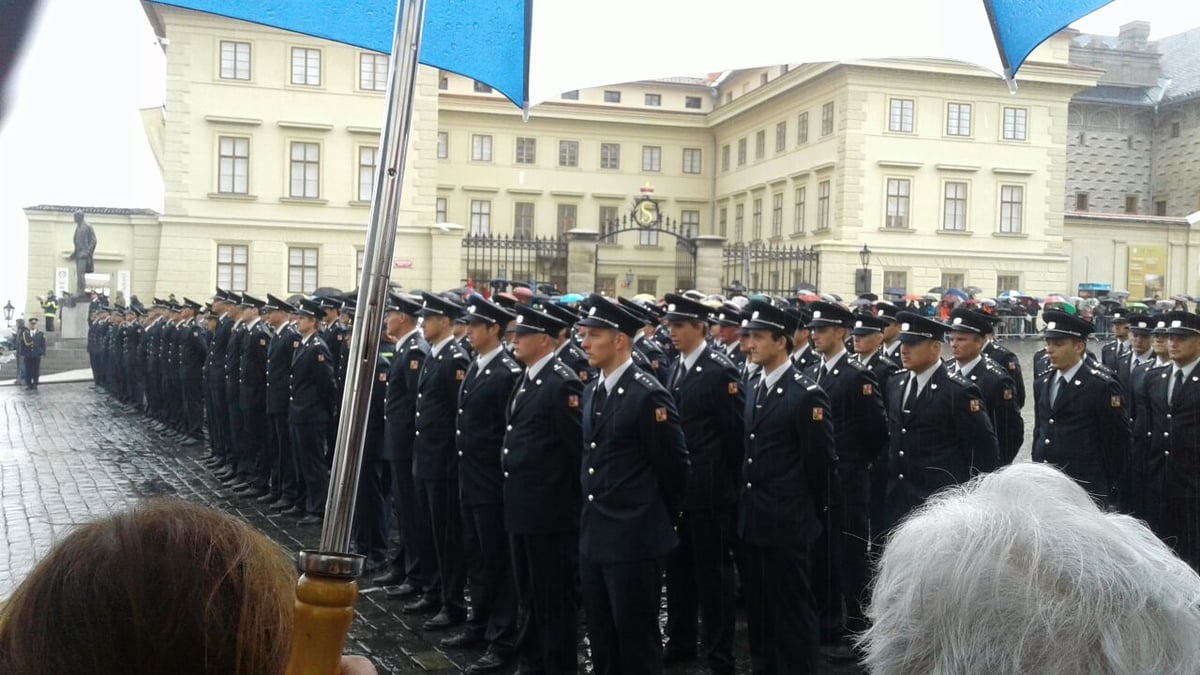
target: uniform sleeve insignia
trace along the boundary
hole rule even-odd
[[[458,382],[464,380],[465,376],[465,371],[461,370],[455,370],[455,378]]]
[[[969,402],[969,411],[973,414],[981,412],[981,401],[978,399],[970,399]]]
[[[577,395],[569,395],[567,401],[569,408],[580,408],[580,397]]]
[[[387,382],[387,374],[385,373],[380,373],[378,376],[378,380],[381,382]]]
[[[579,379],[583,382],[588,382],[588,372],[585,370],[581,370],[578,374]]]
[[[666,407],[655,408],[655,418],[656,422],[661,423],[665,423],[668,419],[668,415]]]
[[[324,362],[324,355],[318,352],[317,357],[317,361],[320,362]]]
[[[1014,362],[1010,361],[1007,365],[1008,370],[1013,371],[1017,370],[1017,364]]]
[[[1121,401],[1119,396],[1113,395],[1110,399],[1110,407],[1115,409],[1121,407]]]
[[[812,410],[812,421],[818,422],[824,420],[824,409],[820,407],[813,407]]]
[[[732,395],[736,395],[738,392],[738,382],[729,382],[727,386],[728,394]]]
[[[862,384],[862,396],[871,396],[873,393],[873,385],[869,383]]]
[[[419,361],[415,359],[409,361],[409,369],[414,371],[419,369]]]
[[[1013,392],[1010,388],[1005,388],[1003,392],[1003,396],[1004,400],[1013,400]]]

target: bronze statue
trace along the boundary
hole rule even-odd
[[[94,257],[97,241],[93,228],[86,222],[83,211],[75,211],[74,216],[76,227],[73,239],[74,249],[69,259],[76,262],[76,291],[78,296],[82,297],[85,293],[85,274],[94,272]]]

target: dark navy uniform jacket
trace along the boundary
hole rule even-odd
[[[987,411],[997,438],[999,454],[994,465],[986,466],[983,462],[977,465],[981,471],[990,471],[1012,462],[1023,442],[1024,424],[1020,407],[1017,401],[1018,395],[1016,385],[1008,370],[984,355],[965,378],[979,388]]]
[[[743,543],[756,546],[797,548],[809,545],[820,535],[829,503],[839,497],[836,476],[837,461],[832,414],[828,397],[814,382],[789,365],[778,381],[765,394],[760,408],[756,405],[757,390],[746,387],[744,409],[745,431],[738,514],[738,536]]]
[[[1007,372],[1014,382],[1014,399],[1018,408],[1023,408],[1026,400],[1026,389],[1019,359],[1015,353],[993,341],[989,340],[983,351],[984,355],[994,361]]]
[[[1153,493],[1167,499],[1187,499],[1192,501],[1190,508],[1195,509],[1200,503],[1200,365],[1184,379],[1182,389],[1175,392],[1169,404],[1167,394],[1169,381],[1174,375],[1174,365],[1156,369],[1145,376],[1146,400],[1147,404],[1145,429],[1148,446],[1146,460],[1149,486]]]
[[[669,393],[653,376],[630,365],[613,385],[601,410],[594,410],[597,388],[605,384],[598,378],[584,389],[582,426],[583,442],[580,476],[583,498],[580,525],[580,556],[594,563],[605,564],[658,558],[672,550],[679,543],[672,526],[679,512],[686,486],[687,456],[677,410]]]
[[[1119,481],[1125,470],[1124,465],[1131,442],[1130,426],[1118,381],[1086,360],[1051,406],[1050,400],[1051,382],[1059,376],[1059,371],[1053,369],[1037,378],[1034,389],[1036,417],[1032,454],[1033,461],[1052,463],[1076,480],[1102,504],[1115,503],[1120,496],[1116,494]]]
[[[380,343],[378,353],[370,384],[363,383],[363,388],[370,387],[371,393],[364,437],[363,461],[379,461],[388,459],[384,441],[385,409],[385,399],[388,386],[388,378],[391,362],[395,357],[395,343],[383,338]],[[349,350],[348,344],[343,353]]]
[[[863,469],[878,457],[887,441],[887,419],[883,404],[883,393],[874,374],[864,365],[854,360],[847,351],[834,365],[833,369],[818,381],[818,374],[823,360],[809,367],[804,374],[819,385],[829,398],[835,431],[836,447],[840,468],[848,470],[854,468]]]
[[[420,371],[415,417],[414,462],[414,476],[419,479],[432,480],[446,480],[454,477],[458,462],[455,439],[455,424],[457,395],[469,365],[469,360],[457,341],[451,338],[436,356],[431,350]]]
[[[737,472],[742,458],[743,411],[744,403],[740,371],[718,350],[704,346],[690,370],[683,374],[684,362],[682,356],[668,368],[669,388],[678,409],[685,438],[689,464],[686,495],[682,504],[682,510],[729,508],[736,499]]]
[[[516,534],[549,534],[577,531],[580,524],[580,480],[582,383],[572,370],[558,359],[552,359],[531,379],[522,375],[506,407],[508,418],[501,456],[503,476],[503,503],[506,531]]]
[[[290,379],[291,386],[289,414],[289,421],[294,424],[324,423],[329,419],[336,404],[334,399],[335,391],[334,372],[331,353],[319,335],[315,332],[306,339],[302,338],[292,357]]]
[[[461,491],[460,499],[463,506],[482,505],[500,505],[503,501],[501,454],[506,429],[507,405],[524,369],[502,347],[497,354],[480,370],[478,360],[472,361],[458,392],[458,410],[455,433]]]
[[[275,330],[269,341],[266,370],[266,413],[273,415],[287,415],[289,406],[291,363],[294,351],[300,345],[300,336],[290,325],[285,323]]]
[[[820,355],[814,350],[811,341],[798,351],[789,356],[797,370],[802,373],[810,366],[819,363],[821,359]]]
[[[586,353],[575,343],[573,339],[569,339],[556,350],[556,358],[569,368],[584,385],[596,377],[597,370],[589,365]]]
[[[205,369],[205,373],[209,386],[224,388],[224,384],[226,351],[232,327],[233,321],[226,315],[219,320],[210,343]],[[161,326],[157,329],[160,335],[162,330]]]
[[[653,339],[638,335],[633,344],[635,350],[645,357],[650,373],[664,386],[668,385],[670,372],[668,356]]]
[[[208,332],[193,319],[180,324],[177,329],[176,336],[179,343],[178,354],[180,375],[187,378],[198,380],[202,378],[204,364],[207,356],[208,344]]]
[[[903,405],[910,380],[917,375],[906,369],[894,375],[887,387],[886,400],[889,422],[889,447],[887,505],[888,523],[893,524],[939,489],[966,482],[983,467],[995,462],[999,452],[995,433],[978,387],[957,376],[948,373],[944,364],[939,364],[919,395],[912,410],[905,413]]]
[[[1104,344],[1101,349],[1101,355],[1100,359],[1101,363],[1111,370],[1116,370],[1120,357],[1131,351],[1128,342],[1122,343],[1114,339]]]
[[[246,331],[246,322],[238,320],[231,328],[228,341],[226,345],[224,378],[227,393],[229,397],[229,405],[236,406],[240,400],[239,390],[240,384],[241,350],[244,344],[243,337]]]
[[[415,429],[415,417],[418,385],[423,365],[429,351],[429,346],[422,336],[420,330],[415,330],[394,347],[394,355],[390,363],[384,400],[384,423],[393,429],[389,437],[398,441],[402,446],[385,448],[386,459],[392,460],[397,459],[397,451],[403,457],[410,457]]]
[[[259,319],[252,328],[247,329],[242,335],[241,362],[239,370],[239,406],[245,410],[266,410],[266,374],[269,346],[271,337],[263,320]]]

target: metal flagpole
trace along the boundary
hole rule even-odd
[[[375,367],[379,349],[407,155],[425,0],[398,0],[393,45],[390,57],[386,113],[379,144],[381,160],[377,166],[357,306],[357,326],[350,339],[347,380],[342,402],[320,549],[301,551],[299,564],[302,575],[297,586],[295,625],[287,675],[334,675],[338,668],[357,593],[357,578],[363,569],[363,557],[348,552]]]

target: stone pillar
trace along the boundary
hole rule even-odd
[[[434,293],[460,287],[465,283],[465,276],[462,269],[462,244],[466,231],[463,226],[452,224],[440,224],[430,227],[430,279],[429,290]]]
[[[721,236],[713,235],[701,235],[696,238],[695,242],[697,246],[695,264],[696,272],[695,276],[696,290],[708,294],[716,294],[721,293],[721,281],[723,262],[723,251],[726,238]]]
[[[566,292],[587,294],[593,292],[595,288],[596,260],[596,247],[599,236],[599,231],[576,228],[566,232],[567,243],[567,287]]]
[[[55,329],[63,339],[71,339],[86,338],[88,334],[88,318],[89,304],[87,300],[82,300],[72,307],[60,305]]]

